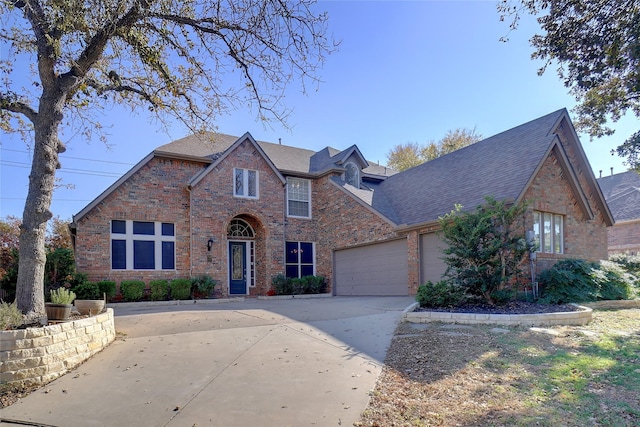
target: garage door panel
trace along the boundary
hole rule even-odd
[[[447,264],[441,259],[445,256],[442,251],[447,246],[438,235],[434,233],[424,234],[420,236],[420,283],[423,284],[429,281],[435,283],[441,279],[447,268]]]
[[[334,257],[336,295],[408,295],[408,287],[407,242],[403,239],[366,246],[336,251]]]

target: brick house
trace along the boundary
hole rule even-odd
[[[598,182],[615,220],[615,226],[608,228],[608,254],[623,253],[634,255],[640,254],[640,175],[633,170],[622,173],[600,178]]]
[[[419,284],[440,278],[444,270],[437,231],[438,217],[452,210],[456,203],[470,209],[484,202],[485,194],[500,200],[529,201],[525,222],[541,246],[536,261],[538,269],[546,268],[559,258],[574,257],[596,260],[607,257],[607,228],[614,222],[566,111],[562,109],[432,161],[400,173],[368,162],[355,144],[343,151],[328,147],[317,151],[257,141],[248,133],[239,138],[218,134],[192,135],[157,148],[74,217],[72,227],[77,268],[94,280],[114,280],[189,277],[206,274],[218,280],[223,295],[265,295],[275,274],[293,277],[314,274],[326,277],[334,295],[414,295]]]

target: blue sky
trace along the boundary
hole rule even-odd
[[[319,8],[329,11],[331,32],[341,43],[339,50],[328,58],[320,73],[324,83],[304,96],[295,82],[287,92],[285,102],[292,111],[287,129],[276,123],[266,127],[256,119],[256,110],[239,109],[219,119],[217,131],[238,136],[248,131],[257,139],[301,147],[318,150],[328,145],[340,149],[357,144],[368,160],[385,164],[388,151],[397,143],[437,141],[449,130],[461,127],[473,128],[485,138],[561,108],[573,109],[575,102],[552,68],[541,77],[536,74],[542,62],[530,60],[532,49],[527,41],[539,29],[533,18],[524,19],[517,31],[509,33],[508,44],[498,40],[509,32],[507,23],[499,21],[495,0],[485,1],[320,1]],[[62,135],[68,149],[61,157],[62,167],[58,174],[64,184],[74,184],[74,189],[59,188],[55,191],[51,211],[63,219],[70,219],[136,163],[156,147],[186,135],[184,128],[176,124],[167,135],[149,121],[142,111],[139,116],[117,108],[105,115],[103,123],[108,129],[110,149],[98,140],[88,142],[77,136]],[[0,133],[0,219],[11,215],[22,217],[31,159],[25,144],[13,136]],[[620,158],[611,156],[610,151],[637,130],[637,118],[629,115],[614,125],[616,132],[612,137],[591,141],[583,134],[581,140],[595,175],[608,175],[612,166],[615,174],[626,170]]]

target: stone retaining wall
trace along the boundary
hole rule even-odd
[[[45,384],[64,374],[107,346],[116,338],[113,309],[109,308],[103,313],[92,317],[40,328],[31,328],[9,331],[0,331],[0,384],[12,384],[38,385]]]
[[[435,311],[413,312],[420,305],[416,303],[406,309],[403,315],[403,320],[412,323],[420,323],[439,322],[465,324],[493,324],[511,326],[539,326],[562,325],[581,325],[588,324],[592,319],[592,308],[579,306],[583,310],[567,312],[511,315],[513,314],[485,314],[441,312]]]

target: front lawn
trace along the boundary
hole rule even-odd
[[[594,311],[592,323],[584,326],[561,326],[545,328],[510,328],[487,325],[477,326],[440,324],[400,324],[388,353],[384,369],[357,426],[640,426],[640,309],[607,311]]]

